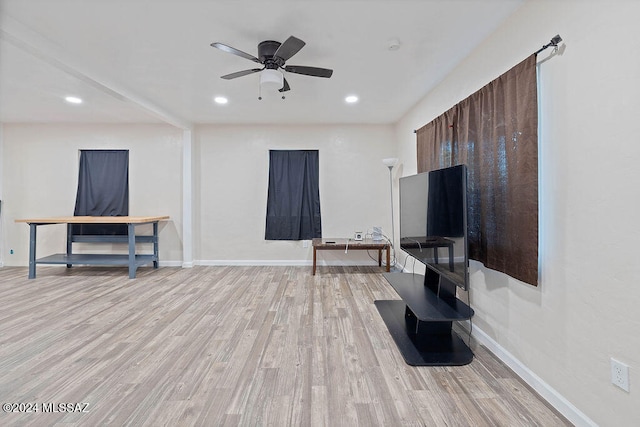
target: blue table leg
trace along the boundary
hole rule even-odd
[[[72,253],[72,240],[73,224],[69,223],[67,225],[67,237],[66,254],[69,258]],[[66,265],[67,269],[72,267],[71,263]]]
[[[158,239],[158,222],[154,222],[153,225],[153,252],[154,256],[153,263],[154,268],[158,268],[159,264],[159,260]]]
[[[128,245],[129,255],[128,253],[129,261],[129,278],[132,279],[136,277],[136,273],[135,252],[136,254],[135,245],[135,225],[132,223],[128,223]]]
[[[37,224],[31,223],[30,226],[30,235],[29,258],[29,269],[28,278],[33,280],[36,276],[36,230]]]

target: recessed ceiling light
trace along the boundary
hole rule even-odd
[[[220,96],[216,96],[214,99],[214,101],[218,104],[224,104],[228,103],[228,99],[226,97]]]
[[[350,95],[345,98],[345,102],[350,103],[354,103],[358,102],[358,97],[354,95]]]
[[[76,104],[80,104],[83,102],[82,99],[74,96],[67,96],[66,98],[65,96],[65,101],[69,103]]]

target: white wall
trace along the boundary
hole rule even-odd
[[[551,53],[551,48],[539,55],[541,184],[540,207],[541,284],[536,288],[472,263],[471,300],[475,310],[474,325],[547,385],[585,416],[574,422],[589,423],[589,419],[601,426],[637,426],[640,419],[640,266],[636,255],[640,234],[637,211],[640,204],[640,142],[640,50],[639,1],[528,1],[502,26],[403,118],[396,128],[400,155],[408,173],[415,173],[415,136],[412,132],[514,65],[559,33],[566,44],[556,56],[544,61]],[[612,356],[630,366],[631,392],[622,391],[611,384],[609,362]]]
[[[381,159],[395,155],[393,126],[388,125],[334,126],[226,126],[202,125],[194,129],[193,166],[194,185],[192,203],[194,215],[194,264],[311,264],[312,250],[301,242],[264,241],[268,172],[268,149],[318,149],[320,153],[320,189],[323,235],[329,237],[351,237],[356,230],[366,231],[380,225],[390,236],[389,174]],[[160,256],[162,265],[180,265],[182,260],[182,130],[166,125],[5,124],[3,166],[4,195],[3,208],[5,265],[28,265],[28,225],[14,222],[18,218],[72,215],[76,195],[79,149],[121,148],[130,150],[130,214],[135,215],[170,214],[171,222],[160,226]],[[38,228],[38,255],[42,256],[65,251],[65,226],[52,225]],[[355,251],[346,255],[325,251],[319,257],[319,264],[374,264],[365,251]]]
[[[182,257],[181,237],[182,233],[182,131],[167,125],[122,125],[4,124],[4,142],[2,162],[3,201],[4,263],[10,266],[28,264],[29,226],[23,223],[14,223],[15,219],[25,218],[73,215],[77,187],[79,149],[129,149],[130,215],[170,215],[171,221],[160,224],[160,262],[180,265]],[[65,251],[65,228],[62,224],[38,227],[38,255],[42,256]]]
[[[320,175],[320,193],[323,237],[351,237],[356,230],[365,231],[379,225],[390,234],[389,171],[382,163],[382,158],[395,156],[393,126],[372,125],[354,126],[227,126],[201,125],[196,128],[195,167],[197,203],[194,209],[197,232],[195,238],[197,264],[263,264],[267,263],[310,264],[312,249],[303,247],[302,242],[264,240],[269,160],[268,153],[270,149],[319,149]],[[319,256],[319,263],[338,264],[346,262],[372,263],[363,250],[345,255],[324,251]]]
[[[0,200],[4,201],[3,194],[3,163],[2,159],[4,158],[3,149],[4,144],[3,141],[3,125],[4,124],[0,123]],[[4,235],[3,218],[4,216],[2,211],[4,206],[0,206],[0,267],[4,266]]]

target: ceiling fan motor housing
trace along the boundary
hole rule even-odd
[[[258,59],[264,64],[267,69],[276,69],[283,66],[285,62],[282,58],[276,57],[274,56],[281,44],[280,42],[267,40],[259,43],[258,48]]]

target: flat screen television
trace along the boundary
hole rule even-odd
[[[464,290],[468,290],[468,263],[467,202],[467,169],[465,164],[399,178],[400,203],[400,248],[431,270]]]

